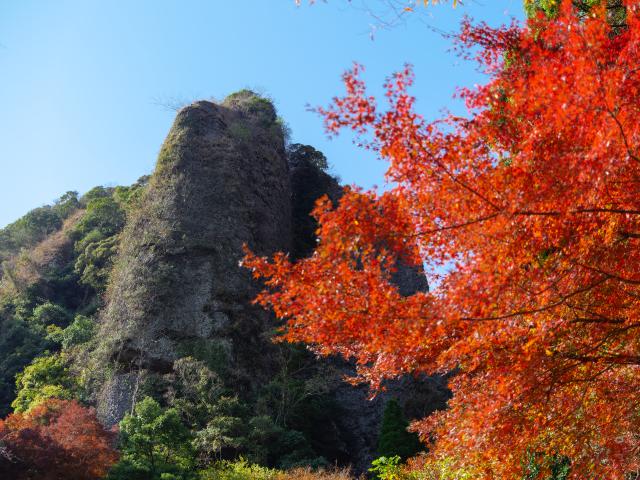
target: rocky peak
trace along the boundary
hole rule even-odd
[[[271,342],[272,329],[278,324],[273,315],[251,303],[260,287],[239,264],[245,244],[261,255],[287,250],[297,260],[313,252],[317,222],[309,215],[317,199],[326,194],[337,205],[342,194],[338,180],[328,173],[325,155],[310,146],[295,144],[285,149],[283,130],[272,103],[247,89],[229,96],[220,104],[200,100],[180,110],[160,152],[157,164],[139,208],[122,231],[121,246],[107,293],[96,358],[111,365],[111,374],[96,381],[98,411],[106,424],[114,425],[128,412],[147,387],[173,371],[175,361],[189,355],[207,364],[240,398],[250,398],[262,386],[268,384],[278,370],[278,347]],[[377,434],[387,393],[370,403],[367,387],[355,388],[341,381],[342,376],[352,374],[353,366],[344,361],[318,360],[316,365],[343,414],[332,420],[342,460],[354,464],[358,472],[364,471],[375,454]],[[443,408],[442,382],[430,379],[420,384],[406,379],[390,384],[390,391],[406,405],[418,390],[429,401],[426,409]],[[428,288],[421,269],[400,267],[394,278],[404,295]]]
[[[174,360],[198,351],[210,361],[220,363],[228,375],[233,376],[239,389],[250,389],[269,369],[267,353],[261,358],[247,358],[272,347],[262,336],[274,324],[271,315],[249,303],[258,290],[249,272],[239,266],[244,243],[263,255],[289,249],[291,234],[290,192],[287,161],[282,130],[276,122],[274,108],[263,99],[247,91],[231,96],[221,104],[201,101],[183,108],[178,114],[159,155],[158,163],[140,207],[123,231],[121,248],[107,295],[107,305],[102,318],[102,339],[99,351],[101,358],[112,363],[116,373],[105,381],[99,396],[99,410],[107,423],[117,422],[130,407],[141,375],[170,372]]]

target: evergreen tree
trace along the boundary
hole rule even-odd
[[[409,425],[399,403],[394,397],[386,403],[378,441],[378,455],[389,458],[398,455],[404,460],[418,453],[423,448],[416,433],[406,431]]]

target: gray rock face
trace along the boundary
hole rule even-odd
[[[290,191],[283,136],[271,104],[249,92],[242,92],[228,98],[222,105],[199,101],[180,111],[160,153],[157,166],[140,209],[125,229],[103,316],[101,347],[103,358],[116,364],[117,376],[133,371],[169,372],[176,358],[191,354],[194,349],[206,349],[214,361],[221,362],[227,374],[234,377],[239,389],[249,389],[269,368],[266,351],[263,359],[252,357],[271,346],[262,336],[274,322],[270,314],[250,304],[258,289],[249,272],[239,266],[244,243],[261,255],[288,250],[291,236]],[[126,403],[121,380],[110,379],[99,394],[99,410],[107,424],[116,422],[126,409],[113,404]],[[245,372],[252,372],[252,378],[247,378]]]
[[[113,374],[99,381],[96,396],[100,417],[108,426],[117,423],[132,407],[137,397],[143,396],[145,381],[171,372],[176,359],[191,355],[207,363],[241,397],[249,397],[262,385],[267,384],[278,367],[270,334],[277,321],[272,314],[250,304],[260,287],[239,264],[245,243],[259,255],[288,250],[295,260],[310,255],[315,244],[316,221],[309,216],[316,199],[326,194],[336,205],[343,193],[337,180],[325,172],[326,158],[310,146],[294,145],[285,153],[283,135],[271,103],[247,91],[232,95],[221,104],[197,102],[180,111],[160,153],[157,165],[139,209],[125,227],[102,318],[98,359],[113,366]],[[353,365],[342,360],[320,360],[319,368],[326,369],[326,382],[342,413],[335,421],[347,459],[358,473],[365,472],[375,455],[377,437],[386,400],[397,396],[409,417],[417,418],[444,406],[447,396],[443,379],[401,380],[388,384],[388,391],[370,401],[368,387],[354,387],[341,381],[343,376],[353,374]],[[422,270],[401,265],[393,277],[403,295],[429,288]]]

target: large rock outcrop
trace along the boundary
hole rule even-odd
[[[102,320],[100,357],[114,365],[115,374],[104,381],[98,399],[99,412],[108,424],[117,422],[131,406],[141,376],[147,373],[167,373],[177,358],[204,350],[213,361],[218,361],[240,390],[249,389],[269,371],[269,355],[262,351],[271,345],[262,337],[274,320],[268,313],[250,304],[258,289],[248,271],[239,266],[244,243],[263,255],[288,249],[291,236],[290,192],[287,162],[282,131],[271,103],[247,91],[228,97],[221,106],[204,100],[181,109],[161,150],[156,168],[141,206],[124,230],[120,252],[107,295],[107,305]]]
[[[139,208],[123,231],[120,250],[107,295],[96,358],[112,366],[110,375],[96,381],[98,411],[106,425],[117,423],[144,392],[145,385],[172,372],[174,362],[181,357],[194,356],[210,365],[240,397],[248,398],[271,379],[277,370],[277,348],[270,339],[277,322],[273,315],[250,303],[260,287],[239,264],[244,243],[260,255],[289,250],[294,259],[304,258],[314,250],[316,223],[309,215],[317,198],[326,194],[337,205],[343,191],[336,179],[326,172],[326,158],[311,146],[293,145],[285,152],[282,129],[271,103],[246,90],[228,97],[223,103],[197,102],[181,110],[162,148],[157,166]],[[389,384],[389,390],[370,402],[367,386],[355,387],[341,381],[343,376],[353,375],[353,365],[338,359],[317,360],[317,367],[341,413],[331,420],[336,443],[332,460],[352,464],[356,473],[365,472],[376,453],[377,434],[386,400],[392,396],[398,398],[409,416],[418,417],[444,406],[448,394],[442,379],[403,379]],[[401,292],[406,295],[429,288],[421,269],[400,266],[394,278]]]

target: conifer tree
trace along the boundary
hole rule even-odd
[[[421,444],[418,437],[415,433],[407,431],[409,424],[397,399],[392,398],[385,405],[378,443],[377,451],[379,456],[390,457],[398,456],[405,460],[419,452],[421,449]]]

